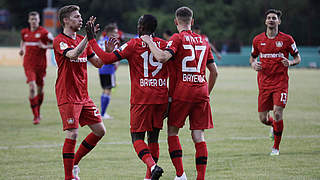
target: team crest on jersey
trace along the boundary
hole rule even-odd
[[[63,50],[67,49],[68,47],[69,46],[65,43],[63,42],[60,42],[59,46],[60,44],[60,49]]]
[[[35,36],[35,38],[40,38],[41,34],[40,33],[36,33]]]
[[[281,41],[276,41],[276,47],[282,47],[283,46],[283,42]]]
[[[69,118],[68,120],[67,118],[67,123],[69,124],[73,124],[74,123],[74,119],[73,118]]]
[[[28,34],[25,34],[24,36],[25,38],[28,37]]]

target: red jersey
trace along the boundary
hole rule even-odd
[[[167,50],[173,55],[173,59],[171,64],[169,80],[170,80],[170,88],[175,88],[170,90],[170,95],[173,95],[173,99],[178,99],[182,101],[193,102],[198,102],[205,101],[209,100],[208,84],[206,78],[206,64],[212,62],[214,58],[211,51],[209,44],[199,35],[189,30],[187,31],[183,31],[178,34],[174,34],[170,39],[168,43]]]
[[[52,34],[47,31],[46,29],[41,26],[39,26],[36,30],[32,32],[29,28],[25,28],[21,30],[21,36],[23,43],[24,41],[25,48],[25,52],[23,66],[28,67],[36,67],[45,68],[47,63],[46,56],[46,49],[39,48],[40,42],[46,45],[51,42],[52,44],[53,38]]]
[[[135,38],[122,45],[120,48],[114,51],[112,56],[108,55],[100,49],[95,40],[90,40],[90,44],[101,60],[108,64],[109,64],[122,59],[127,59],[129,64],[130,71],[131,87],[131,95],[130,104],[163,104],[168,102],[168,98],[167,77],[168,79],[167,63],[161,63],[154,59],[152,54],[147,45],[139,38]],[[153,40],[160,49],[165,49],[166,45],[167,45],[166,41],[156,37],[153,37]]]
[[[288,67],[285,67],[282,63],[283,57],[288,59],[289,53],[294,57],[298,52],[295,42],[291,36],[281,32],[279,32],[277,36],[273,39],[268,38],[265,32],[256,36],[253,40],[252,51],[251,55],[255,58],[259,56],[259,59],[261,63],[262,69],[258,73],[257,79],[258,81],[258,85],[259,89],[288,89],[288,79],[289,81],[288,72]]]
[[[87,59],[92,57],[95,55],[89,45],[80,56],[76,59],[71,59],[66,57],[66,53],[70,50],[78,46],[84,37],[80,35],[77,35],[75,40],[65,34],[61,33],[53,40],[53,45],[55,56],[56,61],[58,66],[58,74],[55,88],[56,92],[56,96],[58,104],[59,105],[66,103],[71,103],[84,104],[90,100],[88,93],[87,86]]]

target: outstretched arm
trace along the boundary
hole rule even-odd
[[[207,64],[207,68],[209,69],[210,73],[209,72],[208,86],[208,90],[209,94],[210,94],[215,84],[216,80],[218,76],[218,70],[216,65],[214,62],[212,63]]]
[[[148,35],[144,35],[140,37],[149,47],[150,50],[155,58],[156,59],[160,62],[163,63],[169,60],[172,56],[172,54],[170,52],[162,50],[156,46],[152,39],[152,37]]]
[[[213,44],[210,42],[209,43],[209,44],[212,50],[216,55],[219,61],[221,59],[221,55],[220,54]]]

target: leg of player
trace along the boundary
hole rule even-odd
[[[107,108],[109,104],[111,97],[111,89],[107,88],[103,89],[103,92],[101,96],[101,117],[104,119],[111,119],[111,116],[106,113]]]
[[[192,136],[193,141],[195,145],[196,153],[195,157],[196,161],[197,176],[196,180],[203,180],[205,179],[205,175],[207,163],[208,154],[207,150],[207,146],[204,137],[204,130],[192,130],[191,134]]]
[[[38,99],[38,107],[39,117],[41,121],[40,111],[40,108],[43,102],[44,97],[43,86],[37,85],[37,89]]]
[[[183,170],[182,155],[182,150],[178,135],[179,129],[178,127],[168,125],[168,144],[170,157],[173,164],[176,170],[176,175],[175,180],[183,180],[183,178],[185,175],[184,168]]]
[[[97,123],[92,125],[88,125],[89,127],[92,131],[82,142],[77,151],[75,155],[73,171],[73,173],[76,179],[78,180],[80,179],[78,174],[80,170],[78,166],[79,163],[82,158],[92,150],[105,134],[106,132],[106,130],[104,125],[101,121],[101,123]]]
[[[149,131],[147,132],[148,140],[148,147],[150,151],[151,155],[155,162],[156,163],[158,162],[159,156],[159,146],[158,139],[160,131],[160,129],[156,128],[154,128],[153,131]],[[147,169],[145,179],[146,180],[152,179],[151,178],[151,171],[148,167]]]
[[[35,81],[31,81],[27,84],[29,84],[29,90],[30,94],[29,95],[29,99],[32,111],[34,116],[33,123],[34,124],[39,124],[40,121],[38,108],[39,104],[39,101],[37,91],[37,86]]]
[[[274,105],[274,116],[275,118],[273,122],[274,141],[274,145],[272,149],[272,151],[270,155],[279,155],[279,147],[281,140],[283,129],[283,110],[284,108],[280,106]]]
[[[273,122],[273,119],[269,112],[270,111],[265,111],[263,112],[259,112],[259,118],[261,122],[262,123],[268,126],[272,126]]]
[[[133,132],[131,133],[132,141],[133,145],[136,152],[139,158],[146,164],[148,169],[150,169],[151,173],[151,180],[156,180],[160,178],[160,176],[162,176],[163,171],[161,167],[157,166],[150,152],[149,148],[145,142],[144,143],[145,132]]]
[[[78,135],[78,129],[69,129],[67,130],[66,131],[66,136],[65,141],[63,147],[63,152],[62,150],[63,155],[63,159],[65,176],[65,180],[71,180],[75,178],[73,175],[74,157],[75,157],[74,152],[76,144],[76,140]]]

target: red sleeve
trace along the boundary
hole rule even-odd
[[[173,35],[168,42],[166,49],[168,51],[172,54],[173,58],[176,53],[181,43],[181,40],[178,33],[177,33]]]
[[[298,50],[296,46],[296,44],[294,40],[290,35],[289,38],[288,49],[291,55],[292,56],[296,56],[294,55],[298,54]]]
[[[42,41],[46,43],[48,42],[51,43],[53,42],[53,35],[48,31],[44,28],[43,29],[43,34]]]
[[[23,42],[24,40],[25,42],[24,37],[25,32],[23,28],[21,31],[21,39]]]
[[[258,46],[256,45],[258,45],[256,36],[253,40],[251,54],[252,57],[254,58],[258,57],[259,53]]]
[[[209,52],[208,52],[208,58],[207,59],[208,62],[209,60],[214,60],[214,57],[212,53],[212,51],[210,47],[208,48]],[[208,45],[209,46],[209,45]]]
[[[69,50],[74,49],[70,47],[69,48],[67,41],[66,43],[63,39],[59,38],[55,38],[53,42],[53,49],[58,53],[64,56],[65,56],[66,52]]]
[[[93,39],[89,41],[89,45],[91,46],[93,50],[103,62],[105,64],[111,64],[119,60],[120,60],[116,55],[115,53],[109,53],[105,52],[100,48],[95,39]]]
[[[131,40],[124,44],[119,48],[115,51],[114,52],[118,57],[120,59],[128,59],[128,56],[129,58],[132,54],[134,48],[133,48],[135,43],[135,39],[131,39]]]

